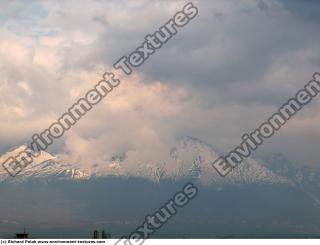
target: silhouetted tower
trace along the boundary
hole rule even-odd
[[[93,235],[93,239],[99,239],[99,231],[95,230],[94,229]]]
[[[102,234],[102,239],[110,239],[111,238],[111,234],[106,233],[103,229]]]
[[[27,233],[26,232],[25,226],[24,229],[23,233],[18,233],[14,234],[17,236],[14,238],[19,239],[28,239],[29,234]]]

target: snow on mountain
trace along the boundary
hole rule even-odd
[[[128,155],[124,152],[116,155],[109,160],[111,161],[104,164],[95,164],[93,168],[87,171],[79,169],[70,164],[63,164],[58,158],[44,151],[26,168],[14,178],[7,179],[8,175],[2,167],[0,171],[0,180],[19,182],[38,179],[48,181],[54,179],[84,179],[105,177],[109,176],[130,177],[140,177],[159,182],[164,179],[168,179],[174,181],[185,178],[191,179],[206,185],[235,184],[249,184],[254,183],[277,184],[287,184],[292,185],[293,183],[289,178],[278,171],[278,172],[264,166],[257,161],[249,158],[241,164],[225,177],[221,177],[211,166],[212,162],[219,157],[218,152],[209,145],[197,139],[189,137],[184,137],[176,146],[171,149],[161,162],[132,161]],[[2,163],[7,157],[15,155],[27,146],[22,146],[8,152],[0,157]]]
[[[0,182],[6,181],[7,182],[22,182],[32,180],[38,180],[49,181],[49,180],[62,178],[65,179],[86,179],[90,176],[83,171],[79,170],[68,164],[63,164],[58,161],[57,157],[52,155],[49,153],[44,151],[40,151],[40,154],[35,158],[34,158],[33,162],[29,165],[21,172],[16,176],[12,178],[1,165],[0,172]],[[12,149],[0,157],[0,162],[3,163],[7,158],[17,156],[20,152],[25,151],[29,152],[31,155],[32,151],[28,146],[23,145],[17,148]]]
[[[272,154],[263,155],[259,157],[259,161],[267,168],[274,172],[281,174],[289,179],[293,180],[296,185],[310,186],[320,188],[320,176],[318,172],[312,169],[307,166],[298,167],[293,165],[282,153],[270,153]]]
[[[225,177],[221,177],[211,166],[212,162],[218,158],[220,154],[209,145],[197,139],[188,137],[183,139],[178,146],[172,150],[171,155],[177,164],[181,166],[181,172],[184,176],[188,176],[200,179],[201,182],[208,184],[217,184],[221,183],[238,184],[263,183],[286,184],[291,184],[288,179],[267,169],[255,160],[250,158],[243,162]]]
[[[157,182],[166,179],[177,180],[183,178],[193,179],[207,185],[214,184],[240,184],[259,183],[282,184],[293,184],[290,180],[280,174],[275,173],[263,166],[258,162],[253,159],[249,159],[242,163],[226,177],[221,177],[211,166],[212,162],[219,157],[218,152],[209,145],[197,139],[189,137],[185,137],[174,147],[168,153],[160,163],[139,161],[134,163],[134,171],[126,166],[132,165],[132,161],[126,153],[118,154],[111,159],[110,163],[97,165],[91,172],[94,177],[101,177],[110,175],[119,176],[131,176],[147,178]]]

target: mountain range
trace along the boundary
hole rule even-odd
[[[302,184],[318,180],[318,174],[305,167],[297,169],[280,153],[267,156],[261,159],[256,159],[250,158],[245,160],[226,177],[220,177],[211,165],[214,160],[219,157],[219,151],[215,150],[209,145],[195,138],[186,137],[170,150],[162,162],[156,162],[152,163],[144,162],[136,163],[135,167],[135,171],[128,172],[126,168],[126,152],[114,155],[108,163],[97,165],[96,163],[92,169],[81,169],[74,164],[64,163],[56,156],[42,150],[39,156],[16,177],[10,178],[4,168],[0,168],[0,181],[21,182],[35,180],[48,181],[60,179],[88,180],[94,178],[99,178],[111,176],[128,177],[141,177],[156,182],[160,182],[165,179],[174,181],[185,178],[191,178],[196,180],[205,185],[230,184],[248,184],[253,183],[282,184],[293,185],[297,183]],[[12,149],[0,157],[0,162],[11,156],[15,156],[24,149],[29,151],[33,151],[25,145]]]
[[[320,173],[305,166],[301,167],[294,165],[281,153],[270,154],[246,159],[226,177],[222,177],[212,168],[211,164],[221,153],[202,141],[186,136],[164,156],[162,162],[137,162],[133,169],[126,166],[130,160],[126,152],[117,153],[105,164],[93,164],[91,169],[82,169],[73,164],[63,162],[60,157],[43,151],[35,161],[14,178],[8,176],[4,169],[0,169],[0,192],[2,196],[0,203],[0,225],[6,226],[8,230],[1,231],[4,237],[9,237],[12,232],[25,224],[30,226],[35,237],[45,238],[90,237],[90,231],[95,228],[107,229],[116,237],[128,233],[137,225],[143,221],[145,215],[154,212],[187,182],[192,182],[199,187],[199,195],[160,231],[153,237],[315,237],[320,236],[320,216],[319,207]],[[1,162],[27,147],[24,145],[10,150],[0,157]]]

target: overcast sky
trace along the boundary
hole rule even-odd
[[[252,131],[262,123],[311,79],[313,73],[320,70],[320,14],[320,1],[304,0],[256,0],[210,1],[193,1],[200,13],[171,40],[153,55],[129,77],[123,77],[121,86],[114,91],[53,146],[48,151],[62,154],[71,161],[86,164],[102,163],[109,160],[112,155],[127,150],[140,159],[159,158],[183,136],[191,136],[202,140],[226,153],[240,143],[242,134]],[[110,71],[113,63],[123,55],[127,55],[143,43],[145,35],[153,33],[185,5],[185,1],[51,1],[0,1],[0,153],[28,141],[33,133],[41,133],[101,78],[104,71]],[[320,97],[316,99],[285,125],[283,129],[261,146],[260,152],[282,152],[293,162],[315,166],[319,164],[320,126]]]

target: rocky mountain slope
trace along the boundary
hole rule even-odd
[[[15,178],[9,177],[4,169],[0,167],[0,181],[21,182],[32,180],[50,181],[60,179],[88,180],[92,178],[98,178],[111,176],[128,177],[139,177],[148,179],[156,182],[160,182],[165,179],[176,181],[185,178],[192,179],[205,185],[236,184],[248,184],[252,183],[271,184],[280,184],[293,185],[300,182],[301,177],[307,170],[296,170],[283,159],[278,160],[263,159],[257,160],[250,158],[244,161],[227,176],[222,178],[212,167],[211,164],[215,159],[219,157],[219,152],[207,144],[197,139],[189,137],[185,137],[163,157],[163,161],[150,163],[148,162],[138,162],[134,163],[134,170],[128,170],[127,165],[131,160],[126,156],[126,152],[115,155],[108,163],[97,165],[91,169],[80,169],[75,165],[64,163],[56,156],[42,150],[40,156],[17,176]],[[17,148],[10,150],[0,157],[1,163],[7,158],[16,154],[27,147],[24,145]],[[309,179],[315,178],[310,175]]]

